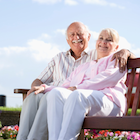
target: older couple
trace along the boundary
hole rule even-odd
[[[90,39],[90,34],[88,30],[84,24],[79,22],[75,22],[70,24],[66,31],[67,37],[67,41],[70,46],[70,50],[61,53],[54,57],[45,69],[36,80],[32,82],[31,88],[26,99],[24,100],[21,114],[19,132],[16,140],[43,140],[47,139],[47,128],[49,128],[49,140],[63,140],[76,139],[80,130],[83,120],[85,115],[113,115],[115,116],[124,114],[125,109],[125,99],[123,94],[125,88],[124,84],[126,71],[125,70],[126,62],[131,53],[127,50],[122,50],[114,54],[118,47],[118,36],[115,30],[110,29],[106,29],[101,32],[98,39],[96,43],[96,51],[92,50],[88,51],[88,42]],[[118,65],[118,60],[120,67],[120,71],[124,71],[121,73],[119,72]],[[130,57],[135,57],[132,53]],[[53,88],[57,86],[59,88]],[[72,70],[74,72],[71,74]],[[120,99],[124,102],[122,103]],[[76,119],[71,119],[74,117]],[[80,66],[80,64],[84,64]]]

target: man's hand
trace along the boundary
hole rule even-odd
[[[76,90],[78,88],[74,87],[68,87],[70,88],[66,88],[72,91]]]
[[[30,93],[34,92],[36,94],[41,93],[46,89],[42,86],[33,86],[27,93],[27,97]]]
[[[118,64],[119,62],[119,68],[120,72],[121,72],[125,71],[127,63],[128,57],[130,56],[130,52],[128,50],[124,49],[123,49],[119,51],[114,54],[111,60],[112,62],[115,58],[116,59],[115,64],[115,68]]]

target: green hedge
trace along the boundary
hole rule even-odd
[[[17,108],[11,107],[0,107],[0,110],[5,111],[21,111],[21,107],[15,107]]]

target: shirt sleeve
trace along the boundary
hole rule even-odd
[[[58,87],[69,88],[72,80],[75,76],[75,75],[79,73],[80,68],[86,64],[81,64],[83,65],[79,65],[70,75],[64,82],[61,86]],[[44,90],[44,94],[45,93],[51,90],[57,86],[49,86]]]
[[[127,72],[127,70],[126,70],[122,73],[120,73],[119,68],[119,66],[115,67],[114,68],[115,62],[115,60],[111,61],[110,62],[109,60],[108,65],[105,71],[103,71],[95,76],[94,78],[88,80],[84,80],[78,85],[76,85],[77,89],[86,89],[97,90],[101,90],[108,87],[112,87],[116,85],[125,75]]]
[[[53,82],[53,76],[55,64],[55,58],[53,58],[48,64],[47,66],[38,77],[38,79],[42,81],[43,83],[48,85],[49,83]]]

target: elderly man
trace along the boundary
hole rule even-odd
[[[43,140],[47,139],[47,111],[46,107],[47,105],[46,101],[46,97],[48,93],[44,94],[42,92],[45,88],[43,84],[58,86],[60,86],[67,77],[69,77],[70,73],[81,64],[91,61],[96,59],[96,51],[94,50],[88,50],[88,43],[90,39],[90,34],[87,28],[83,23],[79,22],[75,22],[71,24],[67,27],[66,34],[66,38],[70,48],[71,49],[66,52],[62,52],[55,56],[45,69],[39,76],[38,78],[34,80],[31,86],[31,88],[27,94],[28,95],[24,101],[23,103],[20,121],[19,134],[18,132],[17,140]],[[116,58],[116,66],[119,61],[120,67],[120,71],[124,71],[126,66],[127,60],[129,57],[134,58],[135,56],[127,50],[123,49],[115,54],[112,59],[112,60]]]

